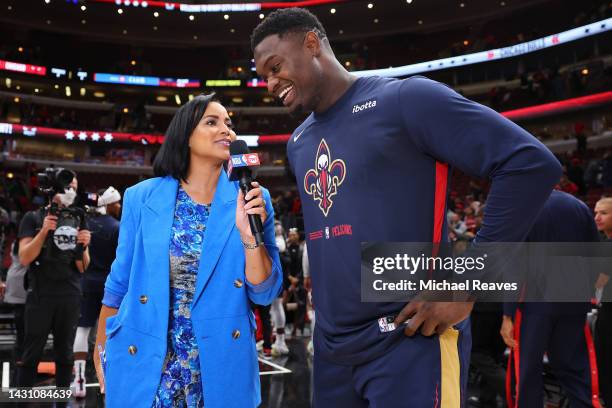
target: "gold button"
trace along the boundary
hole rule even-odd
[[[234,339],[238,339],[240,336],[240,331],[238,330],[234,330],[232,333],[233,340]]]
[[[237,288],[241,288],[243,285],[243,281],[240,279],[235,279],[234,282],[234,286]]]
[[[135,355],[137,351],[137,350],[136,346],[132,345],[131,344],[128,348],[128,351],[130,355]]]
[[[140,298],[140,303],[143,304],[147,303],[148,299],[149,298],[145,295],[141,295]]]

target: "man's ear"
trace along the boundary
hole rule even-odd
[[[304,47],[310,51],[311,55],[316,57],[320,56],[321,50],[322,45],[321,40],[317,34],[313,31],[308,31],[304,39]]]

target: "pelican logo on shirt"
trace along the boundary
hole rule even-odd
[[[352,109],[352,114],[354,114],[367,110],[372,109],[376,107],[377,103],[376,99],[371,99],[361,103],[355,104]]]

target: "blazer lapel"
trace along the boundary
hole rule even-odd
[[[170,177],[164,177],[141,208],[141,223],[142,237],[149,282],[162,282],[166,284],[149,284],[149,290],[157,292],[148,294],[163,299],[161,305],[169,303],[170,261],[169,256],[171,233],[173,223],[175,206],[178,188],[178,181]],[[168,306],[163,309],[157,311],[160,316],[168,312]]]
[[[237,193],[237,189],[234,183],[229,180],[225,172],[221,171],[212,205],[210,214],[204,235],[203,245],[200,260],[196,284],[196,288],[192,308],[198,300],[206,286],[215,268],[227,241],[235,227],[235,209]]]

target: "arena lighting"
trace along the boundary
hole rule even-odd
[[[156,97],[156,100],[159,102],[165,102],[169,99],[166,96],[160,95]]]
[[[435,71],[443,69],[469,65],[485,62],[510,58],[567,43],[580,39],[606,32],[612,29],[612,18],[603,20],[582,26],[559,33],[511,46],[475,53],[429,61],[425,62],[392,68],[358,71],[353,71],[352,73],[359,76],[371,76],[402,77],[419,73]]]
[[[103,98],[105,97],[105,93],[103,92],[97,91],[93,93],[94,97],[99,98]]]
[[[180,106],[182,103],[180,96],[177,94],[175,94],[175,100],[176,104]]]
[[[66,86],[65,89],[65,93],[67,97],[70,97],[71,95],[71,90],[70,86]]]
[[[261,87],[266,88],[267,86],[267,81],[255,78],[250,80],[247,83],[247,87],[256,87],[254,88]]]
[[[119,142],[145,144],[162,144],[164,140],[164,135],[138,134],[89,130],[75,130],[61,129],[42,127],[32,127],[15,124],[0,122],[0,138],[4,135],[13,136],[41,137],[59,139],[69,142],[93,142],[97,143],[114,142]],[[237,138],[246,142],[249,147],[258,147],[259,135],[237,135]]]
[[[44,76],[47,72],[47,68],[43,66],[40,66],[15,62],[0,60],[0,70],[4,70],[36,75]]]
[[[168,87],[175,88],[196,88],[200,87],[200,81],[191,79],[184,79],[164,78],[145,76],[138,76],[104,73],[94,73],[94,82],[118,84],[122,84],[142,86]]]
[[[353,74],[360,76],[378,75],[392,77],[401,77],[448,68],[514,57],[520,55],[533,52],[606,32],[612,28],[612,17],[560,33],[512,46],[459,56],[424,62],[398,67],[375,70],[357,71],[352,71]],[[138,77],[118,74],[95,74],[94,79],[97,82],[166,87],[193,88],[201,87],[199,80],[184,79],[172,80],[153,77]],[[6,70],[44,76],[47,72],[47,67],[0,60],[0,70]],[[219,86],[240,86],[240,81],[236,80],[238,84],[230,82],[226,84],[209,82],[213,80],[207,80],[205,85],[210,87]],[[255,79],[247,82],[247,87],[267,87],[265,81]],[[66,69],[52,68],[53,74],[57,76],[61,72],[68,72]],[[76,73],[82,81],[87,76],[86,72],[80,72]],[[143,82],[143,78],[150,78]]]
[[[206,80],[205,82],[205,86],[208,87],[237,87],[241,86],[241,80]]]
[[[162,144],[164,137],[160,135],[136,134],[96,131],[78,131],[62,129],[23,126],[9,123],[0,123],[0,135],[22,135],[30,137],[38,136],[63,139],[69,141],[77,141],[108,142],[114,141],[121,142],[129,142],[142,144],[144,139],[147,144]],[[612,91],[540,105],[500,113],[513,121],[551,113],[560,113],[569,110],[599,105],[606,103],[612,103]],[[238,139],[245,140],[249,146],[254,146],[266,144],[285,144],[292,135],[288,134],[275,134],[273,135],[238,135]],[[15,103],[19,103],[19,97],[14,97]]]
[[[11,88],[12,82],[11,78],[8,78],[8,76],[5,80],[5,84],[7,88]]]
[[[86,94],[86,88],[82,87],[80,89],[80,94],[81,96],[85,96]]]
[[[10,172],[9,171],[6,175],[7,178],[9,179],[13,179],[14,177],[14,173]]]
[[[122,2],[118,0],[89,0],[90,3],[101,3],[112,4],[119,6],[149,7],[162,8],[169,12],[176,11],[192,13],[246,12],[259,11],[263,9],[271,9],[297,7],[311,7],[328,4],[342,3],[347,0],[311,0],[278,2],[263,2],[241,3],[209,4],[190,4],[175,2],[153,1],[134,2],[126,1]]]
[[[586,107],[595,106],[607,103],[612,102],[612,91],[605,92],[581,97],[573,98],[561,101],[508,111],[501,113],[510,120],[523,119],[527,119],[533,117],[540,117],[549,114],[564,112]]]

